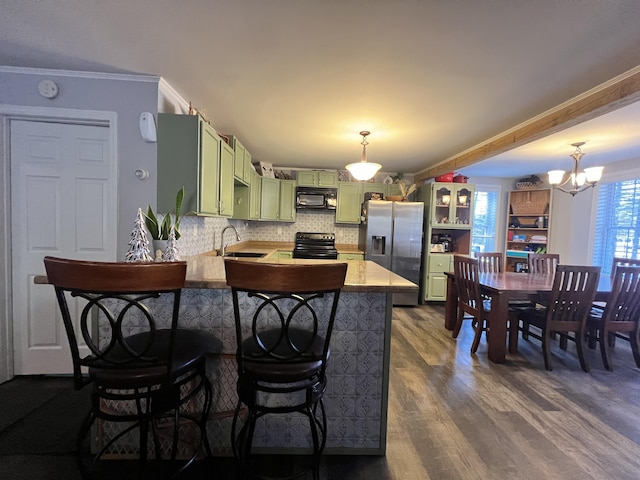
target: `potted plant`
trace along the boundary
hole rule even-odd
[[[180,238],[180,232],[179,230],[180,222],[183,216],[181,212],[184,195],[184,186],[176,193],[176,206],[174,214],[168,213],[163,216],[162,223],[158,220],[157,216],[149,205],[145,214],[145,225],[154,242],[154,251],[157,250],[156,245],[162,241],[168,240],[170,232],[173,228],[176,240]],[[164,251],[164,247],[159,249]]]

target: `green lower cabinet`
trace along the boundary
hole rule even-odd
[[[351,254],[339,253],[337,259],[340,260],[351,260],[353,261],[364,260],[364,255],[362,254]]]
[[[291,251],[275,251],[270,257],[270,258],[275,259],[292,259],[293,257],[293,252]]]
[[[363,184],[360,182],[338,182],[336,217],[335,223],[359,224],[361,215],[361,207],[363,198]]]

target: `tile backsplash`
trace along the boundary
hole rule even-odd
[[[241,241],[252,240],[294,242],[296,232],[332,232],[336,234],[336,244],[358,244],[358,225],[335,224],[335,213],[313,212],[315,213],[298,213],[294,223],[249,221],[228,219],[224,218],[188,216],[183,218],[181,222],[181,236],[178,245],[181,256],[189,256],[220,248],[222,231],[228,225],[233,225],[240,235]],[[227,231],[225,235],[225,245],[231,245],[237,243],[233,232]]]

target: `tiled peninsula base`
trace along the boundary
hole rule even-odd
[[[325,454],[384,455],[386,447],[389,357],[391,324],[391,294],[370,292],[343,292],[341,296],[331,344],[331,353],[328,370],[328,387],[324,398],[328,425],[327,441]],[[235,333],[230,289],[184,289],[181,305],[181,327],[204,330],[222,341],[222,351],[213,351],[207,367],[214,391],[213,405],[208,426],[209,438],[215,455],[231,455],[230,428],[236,401]],[[308,419],[302,415],[290,414],[286,415],[269,415],[259,420],[254,437],[254,451],[285,453],[310,450],[311,445]]]

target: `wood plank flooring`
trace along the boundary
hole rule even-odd
[[[370,480],[581,479],[640,479],[640,370],[635,367],[628,344],[619,340],[613,352],[613,373],[603,369],[598,350],[586,350],[592,373],[586,374],[581,370],[573,344],[565,352],[553,345],[553,372],[545,371],[539,342],[520,340],[519,354],[509,354],[505,364],[495,365],[488,361],[484,336],[476,356],[469,353],[473,333],[467,322],[456,341],[443,326],[443,304],[394,309],[391,358],[387,454],[383,457],[324,456],[321,474],[323,480]],[[0,477],[49,479],[76,478],[71,453],[74,439],[50,441],[57,448],[48,453],[45,447],[48,432],[61,432],[59,424],[63,422],[68,433],[68,418],[78,416],[77,398],[72,402],[49,400],[31,412],[17,407],[20,401],[12,400],[10,382],[0,387],[0,439]],[[232,458],[214,458],[199,462],[181,478],[233,479],[237,477]],[[302,458],[273,456],[262,459],[266,464],[295,469],[303,464]],[[40,421],[34,448],[16,446],[24,434],[21,429]],[[141,478],[127,474],[123,462],[111,462],[104,478]],[[53,415],[43,410],[47,404],[56,409]],[[7,419],[8,414],[20,417],[16,420]],[[71,382],[58,388],[71,389]]]
[[[592,371],[588,375],[581,370],[573,345],[564,351],[553,345],[553,372],[545,371],[539,342],[520,340],[519,354],[509,355],[504,365],[491,364],[486,357],[486,341],[484,337],[476,356],[469,353],[472,336],[471,326],[466,322],[458,339],[454,340],[442,325],[442,306],[427,306],[394,309],[392,344],[388,465],[391,479],[609,479],[640,479],[640,371],[635,368],[628,343],[617,341],[613,373],[602,368],[599,351],[587,351]]]

